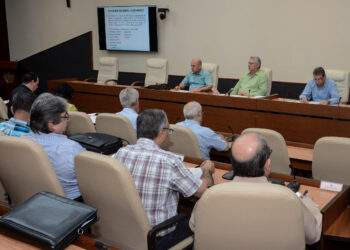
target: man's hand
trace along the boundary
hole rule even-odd
[[[178,85],[173,89],[178,90],[180,90],[181,89],[179,85]]]
[[[190,93],[197,93],[201,92],[201,89],[199,88],[195,88],[191,90],[190,89]]]
[[[239,92],[238,95],[244,96],[248,97],[248,94],[244,92]]]
[[[203,173],[202,177],[203,176],[206,174],[208,174],[212,175],[215,171],[215,167],[213,162],[209,160],[205,160],[205,162],[204,160],[200,166],[203,172]]]
[[[300,99],[300,102],[303,103],[308,103],[308,100],[304,97]]]
[[[323,100],[319,102],[319,104],[324,105],[328,105],[329,104],[329,100]]]

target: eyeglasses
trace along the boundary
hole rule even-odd
[[[167,130],[168,130],[169,134],[173,134],[174,130],[167,127],[162,129]]]
[[[62,117],[60,118],[69,119],[69,115],[68,112],[65,112],[64,116],[60,116]]]
[[[270,157],[273,151],[274,150],[270,149],[268,154],[267,157],[268,159]]]

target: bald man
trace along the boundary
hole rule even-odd
[[[268,182],[267,178],[270,173],[271,163],[270,156],[272,151],[265,140],[257,134],[253,133],[248,133],[242,135],[235,140],[232,146],[231,152],[232,156],[232,163],[235,173],[234,182],[255,182],[266,183]],[[304,221],[305,235],[305,240],[306,244],[312,244],[319,241],[320,239],[322,227],[322,215],[319,210],[316,203],[312,199],[310,196],[302,196],[300,199],[302,205]],[[195,209],[191,216],[190,225],[193,232],[195,228],[194,214]]]
[[[210,74],[210,73],[203,69],[202,68],[202,61],[198,58],[194,58],[191,62],[191,73],[190,71],[179,85],[175,87],[175,90],[179,90],[184,88],[189,85],[189,91],[193,93],[198,92],[206,92],[211,90],[212,86],[212,80]]]

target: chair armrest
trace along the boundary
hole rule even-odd
[[[161,231],[172,226],[181,220],[187,217],[189,217],[189,215],[183,214],[179,214],[175,216],[170,218],[167,220],[153,227],[148,233],[147,238],[148,250],[151,250],[156,249],[156,235]]]
[[[95,77],[90,77],[83,80],[87,82],[93,80],[94,80],[95,83],[97,80],[97,78]]]
[[[114,81],[117,85],[118,80],[114,79],[109,79],[105,81],[104,84],[106,84],[111,81]]]
[[[133,84],[132,82],[130,86],[135,86],[137,84],[142,84],[142,86],[144,86],[144,82],[140,81],[134,81]]]

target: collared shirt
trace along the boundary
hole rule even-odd
[[[137,122],[138,113],[134,110],[130,108],[123,108],[123,110],[115,114],[122,115],[128,118],[132,124],[135,131],[136,133],[137,131],[137,125],[136,120]]]
[[[9,118],[13,117],[13,115],[10,108],[12,104],[13,98],[16,94],[23,91],[24,92],[31,92],[31,91],[28,87],[23,84],[21,84],[15,88],[12,92],[10,96],[9,101],[7,105],[8,109],[8,116]]]
[[[302,207],[304,223],[305,239],[306,244],[312,244],[318,242],[320,239],[322,228],[322,215],[319,210],[317,205],[310,197],[304,196],[300,199]],[[245,177],[235,176],[232,182],[240,182],[263,183],[268,183],[268,179],[264,176],[256,177]],[[197,203],[194,208],[192,212],[189,225],[192,231],[195,232],[195,227],[196,223],[195,219],[195,215],[197,208]],[[276,185],[275,183],[271,185]]]
[[[67,111],[78,111],[78,110],[74,104],[68,103],[66,104],[68,104],[67,107]]]
[[[335,104],[339,103],[339,98],[338,89],[336,83],[331,79],[326,77],[323,87],[320,89],[317,85],[314,79],[309,81],[305,87],[302,93],[299,97],[300,100],[304,97],[308,100],[312,100],[316,102],[319,102],[323,100],[330,100],[329,104]]]
[[[189,72],[183,80],[182,83],[186,86],[190,85],[189,86],[189,90],[191,90],[195,88],[200,88],[212,85],[212,81],[210,73],[203,69],[201,69],[201,71],[197,74],[196,74],[191,71]]]
[[[210,151],[213,147],[214,148],[218,151],[222,151],[226,149],[227,147],[227,142],[221,139],[214,131],[209,128],[201,126],[199,122],[194,120],[189,119],[185,119],[187,120],[178,123],[175,125],[180,125],[188,128],[193,131],[194,135],[195,134],[198,141],[203,158],[203,159],[207,160],[210,159]]]
[[[32,132],[29,126],[29,123],[12,117],[10,120],[0,123],[0,131],[2,131],[5,135],[14,136],[19,136],[19,137],[27,133],[28,133]]]
[[[72,140],[68,139],[65,135],[53,133],[48,134],[42,133],[38,134],[34,133],[23,135],[23,137],[29,138],[37,142],[43,147],[47,154],[65,193],[67,198],[74,199],[81,196],[76,177],[74,165],[74,159],[77,154],[85,150],[80,144]]]
[[[267,78],[265,74],[265,73],[260,70],[258,70],[252,77],[250,74],[250,72],[248,72],[242,75],[242,76],[238,82],[235,86],[231,94],[232,95],[236,95],[240,92],[242,92],[246,93],[250,96],[265,96],[267,91]]]
[[[128,169],[132,176],[144,207],[152,227],[176,215],[179,196],[179,192],[185,197],[192,196],[198,189],[202,183],[201,179],[195,177],[185,165],[178,159],[176,155],[170,152],[162,150],[158,146],[153,140],[145,138],[140,138],[135,145],[129,145],[120,149],[114,157],[123,163]],[[160,236],[173,230],[173,228],[160,232]]]

